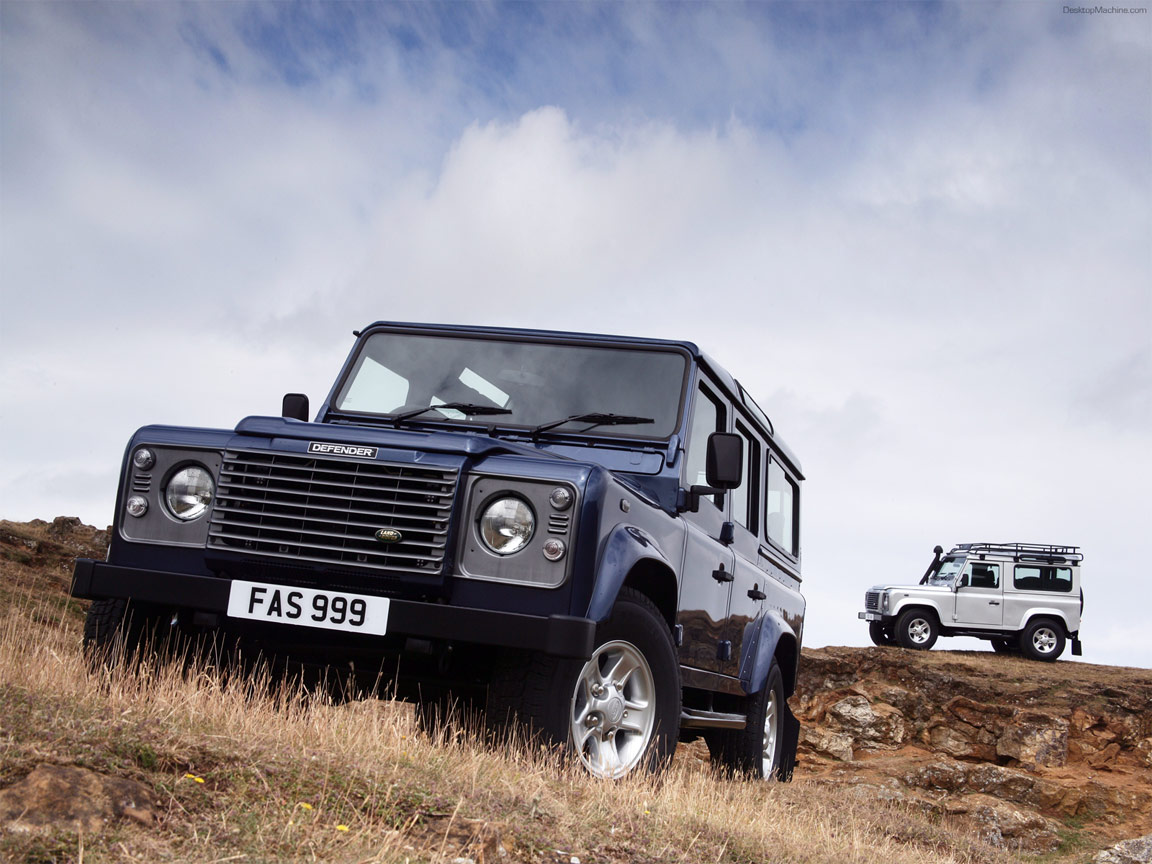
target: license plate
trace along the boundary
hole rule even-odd
[[[389,598],[306,588],[234,580],[231,585],[227,613],[230,617],[359,633],[386,635],[389,610]]]

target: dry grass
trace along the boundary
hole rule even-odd
[[[226,684],[211,671],[166,666],[90,673],[82,659],[76,609],[21,589],[7,570],[8,603],[0,612],[0,788],[17,781],[41,763],[72,764],[146,783],[161,801],[159,821],[150,828],[120,820],[98,836],[0,834],[0,861],[220,861],[451,862],[463,857],[488,862],[789,862],[851,864],[855,862],[1004,862],[1017,860],[926,814],[804,783],[764,784],[726,779],[680,761],[662,775],[633,777],[617,783],[594,782],[556,754],[512,739],[493,747],[451,730],[428,736],[418,731],[409,706],[378,700],[337,702],[258,680]]]

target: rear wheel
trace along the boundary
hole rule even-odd
[[[1020,648],[1024,655],[1034,660],[1049,662],[1055,661],[1064,651],[1066,641],[1062,626],[1053,620],[1047,619],[1041,619],[1032,622],[1026,627],[1020,639]]]
[[[595,651],[585,663],[543,655],[507,655],[495,673],[488,700],[487,719],[490,728],[501,729],[513,721],[552,742],[568,746],[592,776],[618,778],[638,767],[654,769],[666,762],[675,750],[680,708],[679,668],[668,625],[648,597],[625,587],[610,617],[598,627]]]
[[[929,650],[935,643],[939,634],[939,626],[933,614],[921,609],[910,609],[901,614],[897,621],[895,628],[895,636],[901,646],[905,648],[921,650]]]
[[[774,777],[781,779],[781,766],[786,762],[784,726],[785,701],[782,677],[779,667],[773,659],[764,687],[748,698],[747,724],[745,729],[719,732],[706,736],[713,761],[738,773],[766,780]]]
[[[995,638],[990,641],[994,652],[1000,654],[1010,654],[1019,652],[1019,643],[1017,639],[1001,638]]]

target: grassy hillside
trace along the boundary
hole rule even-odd
[[[101,554],[101,533],[59,522],[0,526],[0,791],[25,779],[40,765],[68,765],[141,783],[151,793],[150,814],[110,819],[100,830],[77,832],[61,826],[31,831],[0,830],[0,861],[179,861],[498,862],[836,862],[1009,862],[1020,858],[981,842],[965,823],[916,806],[887,801],[798,776],[791,784],[762,784],[719,777],[688,747],[664,775],[635,777],[617,783],[595,782],[554,754],[513,739],[492,747],[448,730],[430,736],[417,729],[410,706],[378,700],[335,702],[259,681],[224,682],[210,670],[147,666],[135,672],[89,671],[80,654],[82,606],[65,595],[72,556]],[[1046,860],[1084,860],[1085,850],[1069,849]]]

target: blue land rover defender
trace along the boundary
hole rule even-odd
[[[91,652],[138,646],[158,629],[379,682],[406,699],[469,698],[495,727],[513,718],[574,752],[592,775],[614,777],[667,760],[679,741],[704,736],[715,761],[741,773],[786,779],[792,771],[799,728],[786,702],[796,685],[805,606],[800,587],[799,511],[801,468],[752,398],[733,377],[688,342],[558,332],[380,322],[361,331],[333,388],[311,422],[306,396],[288,394],[281,417],[247,417],[232,430],[147,426],[134,434],[126,449],[107,561],[77,560],[72,592],[91,600],[84,641]]]

